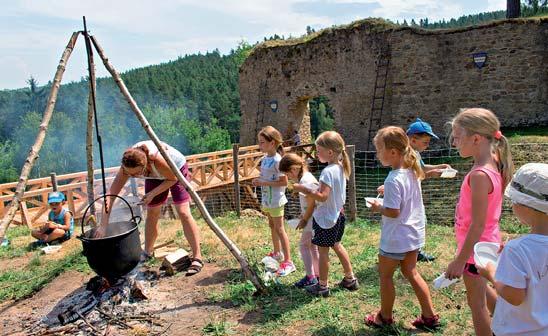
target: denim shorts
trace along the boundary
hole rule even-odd
[[[387,252],[379,248],[379,255],[392,259],[399,260],[401,261],[404,260],[407,254],[407,253],[417,251],[419,250],[408,251],[408,252],[397,253],[393,253]]]

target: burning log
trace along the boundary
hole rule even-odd
[[[64,312],[58,315],[58,318],[61,324],[63,325],[79,320],[80,316],[84,316],[88,314],[92,309],[96,307],[99,302],[94,295],[90,295],[86,301],[81,305],[70,307]]]

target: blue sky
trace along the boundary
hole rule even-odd
[[[31,74],[42,85],[53,78],[61,54],[72,32],[82,29],[82,15],[86,16],[90,32],[95,36],[118,71],[124,71],[134,68],[165,62],[187,54],[210,51],[217,48],[224,54],[236,46],[239,41],[245,40],[252,43],[272,34],[299,36],[303,34],[307,25],[319,29],[368,17],[381,17],[399,21],[428,17],[430,21],[487,11],[505,9],[507,0],[273,0],[112,0],[79,1],[75,0],[18,0],[14,1],[3,1],[0,16],[0,90],[24,87]],[[84,42],[80,38],[62,82],[76,81],[87,75]],[[99,62],[97,68],[99,77],[107,74]]]

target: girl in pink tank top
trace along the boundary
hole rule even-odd
[[[461,187],[455,214],[455,232],[457,244],[457,250],[455,258],[448,266],[445,272],[447,278],[451,279],[463,276],[467,294],[467,299],[472,315],[476,335],[483,336],[492,336],[489,311],[493,312],[496,299],[496,295],[492,288],[488,287],[485,280],[480,277],[474,263],[473,254],[474,245],[478,242],[483,241],[500,243],[499,221],[501,213],[503,193],[506,185],[511,179],[513,168],[508,142],[499,130],[500,124],[496,116],[489,110],[478,108],[472,108],[461,111],[452,121],[452,132],[453,144],[458,150],[461,157],[468,158],[473,158],[474,164],[471,170],[465,177]]]

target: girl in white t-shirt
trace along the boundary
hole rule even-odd
[[[411,284],[421,306],[421,316],[411,323],[417,328],[434,329],[440,326],[439,315],[435,314],[428,286],[416,269],[418,251],[424,244],[425,236],[424,209],[422,197],[420,180],[424,178],[424,174],[417,159],[415,152],[410,146],[409,141],[404,130],[398,127],[390,126],[379,130],[374,140],[377,156],[382,165],[393,168],[384,182],[384,195],[383,204],[376,200],[371,203],[371,211],[381,213],[382,217],[381,236],[379,255],[379,265],[381,308],[377,313],[366,316],[365,323],[370,326],[378,327],[393,324],[393,306],[395,299],[395,289],[393,281],[393,275],[398,266],[403,275]]]
[[[252,181],[253,186],[260,186],[262,199],[261,210],[267,214],[269,223],[274,250],[267,255],[281,262],[280,266],[277,272],[279,276],[285,276],[294,271],[295,267],[291,259],[289,240],[284,227],[284,206],[287,202],[285,191],[287,184],[287,177],[279,171],[279,163],[283,154],[282,137],[280,132],[270,125],[262,128],[258,135],[258,143],[260,151],[266,154],[261,161],[260,172],[260,176]]]
[[[350,162],[346,152],[344,141],[338,132],[329,131],[321,133],[315,142],[317,156],[320,162],[329,164],[321,172],[319,189],[317,191],[300,184],[295,184],[294,189],[316,201],[316,206],[313,213],[313,234],[312,243],[318,246],[319,252],[319,283],[305,288],[312,295],[327,297],[330,293],[328,285],[329,257],[330,247],[336,252],[344,271],[344,277],[339,286],[351,291],[358,289],[358,281],[353,272],[349,256],[341,242],[345,226],[345,217],[343,213],[343,209],[346,198],[346,180],[350,174]]]
[[[299,245],[301,257],[303,262],[306,273],[302,279],[295,283],[295,287],[302,288],[317,284],[319,273],[319,256],[318,247],[312,243],[313,232],[312,229],[312,216],[315,206],[315,202],[311,197],[307,197],[303,194],[299,192],[299,199],[301,211],[300,220],[297,229],[303,229]],[[292,188],[291,183],[297,183],[315,191],[319,188],[319,184],[316,178],[310,173],[304,160],[298,155],[294,153],[285,154],[279,164],[279,169],[288,177],[289,181],[288,190]]]
[[[493,333],[499,336],[521,335],[530,336],[548,335],[548,306],[546,302],[548,295],[548,164],[540,163],[528,163],[521,167],[516,173],[506,189],[505,195],[511,200],[513,212],[522,223],[531,227],[531,232],[508,242],[504,247],[500,256],[497,268],[490,262],[483,268],[476,264],[480,274],[492,283],[498,295],[491,325]]]

